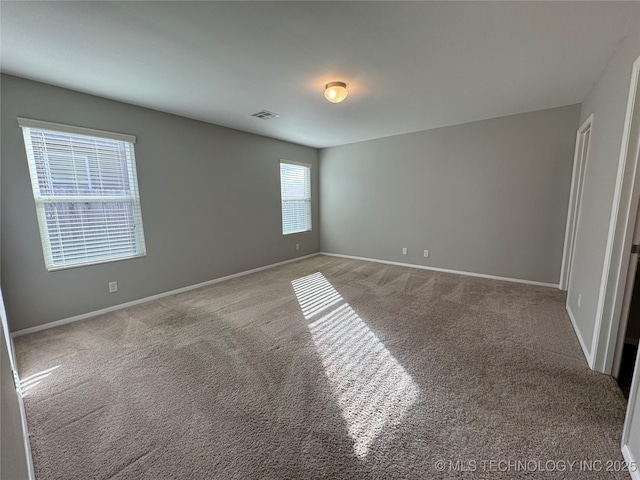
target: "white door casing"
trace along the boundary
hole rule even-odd
[[[613,373],[614,359],[617,355],[616,348],[622,325],[621,320],[631,257],[631,249],[640,199],[640,171],[638,163],[638,155],[640,144],[640,56],[633,64],[631,80],[623,133],[614,199],[605,254],[605,259],[596,313],[593,346],[594,370],[608,374]]]
[[[0,323],[3,333],[1,341],[5,343],[6,349],[8,353],[10,373],[13,377],[13,383],[10,387],[17,387],[11,392],[7,392],[7,397],[3,392],[3,401],[7,401],[9,405],[3,405],[3,409],[8,408],[20,415],[20,426],[22,430],[23,452],[24,456],[15,461],[21,462],[26,459],[26,472],[29,480],[35,480],[35,475],[28,432],[26,415],[20,385],[20,380],[17,374],[13,345],[13,341],[9,333],[7,317],[1,289],[0,290]],[[15,393],[15,397],[11,396]]]
[[[637,267],[637,254],[631,253],[631,245],[640,239],[639,205],[640,201],[640,171],[638,164],[640,160],[640,56],[634,62],[624,127],[618,174],[607,253],[603,274],[602,314],[595,333],[601,336],[594,345],[603,350],[603,360],[599,367],[608,374],[614,368],[617,375],[619,368],[631,299],[635,274]],[[639,359],[637,355],[627,408],[621,443],[621,449],[625,460],[636,468],[630,471],[631,477],[636,480],[640,480],[640,471],[637,471],[640,448],[638,440],[640,436],[639,404],[640,370]],[[607,281],[614,281],[613,296],[610,300],[605,297]],[[619,258],[619,262],[613,262],[612,258]],[[602,318],[608,312],[609,318]],[[610,305],[605,305],[607,299]]]
[[[572,268],[575,249],[575,244],[579,221],[582,202],[585,175],[587,166],[591,131],[593,127],[594,114],[591,114],[578,130],[576,136],[576,145],[575,150],[569,207],[567,215],[566,229],[560,283],[560,289],[566,291],[568,288]]]

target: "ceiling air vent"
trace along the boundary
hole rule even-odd
[[[261,110],[251,115],[252,116],[260,119],[267,120],[275,118],[277,118],[281,115],[265,110]]]

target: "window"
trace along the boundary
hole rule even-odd
[[[46,268],[50,271],[142,256],[146,255],[135,163],[134,149],[135,137],[121,134],[93,130],[19,118],[17,123],[22,127]]]
[[[311,166],[306,164],[282,161],[281,160],[280,169],[282,212],[282,230],[284,235],[289,234],[303,232],[311,230],[311,199],[310,176]]]

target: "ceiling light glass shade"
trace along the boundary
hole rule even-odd
[[[346,88],[346,84],[342,82],[333,82],[326,84],[324,95],[327,100],[333,103],[338,103],[343,101],[347,97],[348,93]]]

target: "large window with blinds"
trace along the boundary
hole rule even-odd
[[[19,118],[18,123],[22,128],[46,267],[49,271],[144,256],[146,254],[134,152],[135,136],[126,135]]]
[[[280,166],[281,195],[282,209],[282,231],[284,235],[303,232],[311,230],[311,165],[287,161],[281,161]]]

